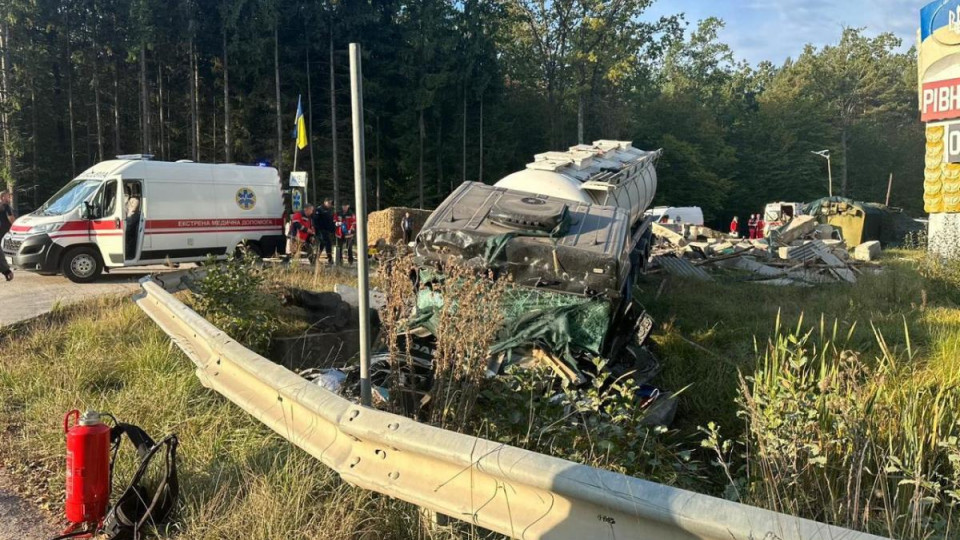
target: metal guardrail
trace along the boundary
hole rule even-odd
[[[135,301],[195,363],[201,381],[340,474],[345,481],[518,539],[771,540],[882,540],[874,536],[703,495],[583,465],[459,433],[450,432],[389,413],[361,407],[314,384],[240,345],[147,277]]]

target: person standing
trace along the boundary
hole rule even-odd
[[[13,201],[12,192],[5,190],[0,193],[0,245],[2,245],[3,238],[10,230],[15,219],[12,201]],[[7,281],[11,281],[14,277],[13,273],[6,260],[6,256],[0,248],[0,273],[4,276]]]
[[[752,213],[748,221],[748,229],[749,239],[756,239],[757,223],[757,215]]]
[[[413,220],[409,212],[406,212],[401,220],[401,228],[403,232],[404,240],[404,244],[409,244],[412,242],[413,232]]]
[[[301,249],[304,245],[308,245],[315,233],[312,216],[314,212],[314,205],[306,204],[301,211],[294,213],[291,219],[290,232],[290,236],[294,240],[291,254],[295,259],[299,254]]]
[[[757,214],[757,224],[756,228],[757,232],[756,237],[757,239],[761,239],[765,238],[765,231],[766,223],[763,218],[762,214]]]
[[[337,257],[338,264],[343,264],[344,249],[347,253],[348,264],[353,264],[353,255],[352,248],[356,230],[356,217],[350,209],[350,204],[344,203],[341,211],[335,217],[337,249],[338,252]]]
[[[739,232],[739,227],[738,216],[734,216],[730,224],[729,232],[731,236],[737,237]]]
[[[127,198],[125,206],[125,259],[132,260],[136,258],[137,248],[137,242],[139,234],[139,228],[141,215],[140,210],[140,198],[135,195],[132,195]]]
[[[313,220],[318,248],[321,252],[326,252],[328,263],[333,264],[333,240],[336,229],[334,217],[334,210],[332,207],[332,200],[329,198],[325,198],[320,208],[316,209],[313,216]]]

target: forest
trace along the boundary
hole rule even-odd
[[[915,52],[891,34],[839,27],[835,43],[820,47],[809,45],[781,64],[746,64],[717,36],[724,23],[716,18],[690,22],[682,13],[654,19],[643,15],[653,0],[367,0],[285,1],[275,0],[7,0],[0,8],[0,175],[15,191],[20,211],[28,211],[89,165],[120,154],[151,153],[158,159],[273,164],[286,177],[294,166],[294,116],[300,99],[309,131],[309,146],[298,153],[296,168],[308,172],[315,197],[352,198],[348,43],[359,42],[363,51],[366,151],[371,209],[397,205],[432,208],[463,180],[493,182],[531,161],[534,154],[600,138],[630,140],[643,149],[663,148],[657,204],[699,205],[713,223],[759,211],[767,201],[816,199],[827,194],[827,162],[810,152],[830,149],[835,194],[882,203],[892,173],[892,203],[917,216],[922,210],[923,130],[917,113]]]

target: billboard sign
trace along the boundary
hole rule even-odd
[[[944,125],[944,161],[947,163],[960,163],[960,122],[952,122]]]
[[[960,117],[960,78],[947,80],[923,83],[921,94],[921,120],[925,122],[956,118]]]
[[[920,38],[922,43],[931,39],[943,45],[960,45],[960,0],[937,0],[921,8]]]

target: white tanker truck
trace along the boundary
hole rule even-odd
[[[646,265],[650,248],[650,218],[643,217],[656,192],[657,179],[655,166],[662,150],[646,151],[634,148],[629,141],[599,140],[590,145],[577,145],[564,152],[548,152],[540,154],[522,170],[505,177],[492,186],[474,182],[464,183],[441,204],[426,223],[417,240],[417,255],[425,261],[441,261],[453,256],[510,276],[519,285],[587,296],[605,296],[611,300],[629,299],[635,277]]]
[[[590,145],[573,146],[569,151],[541,153],[521,171],[509,175],[492,186],[474,182],[462,183],[432,214],[416,239],[416,253],[422,287],[414,318],[438,324],[436,296],[429,282],[443,279],[443,269],[450,260],[511,280],[500,306],[505,318],[489,353],[492,360],[487,373],[496,374],[504,367],[538,349],[565,363],[564,373],[572,382],[585,383],[597,355],[618,360],[638,372],[647,369],[637,364],[638,350],[653,323],[630,299],[635,280],[649,258],[652,217],[644,217],[658,186],[655,165],[662,151],[642,151],[625,141],[599,140]],[[435,327],[424,321],[422,328]]]

